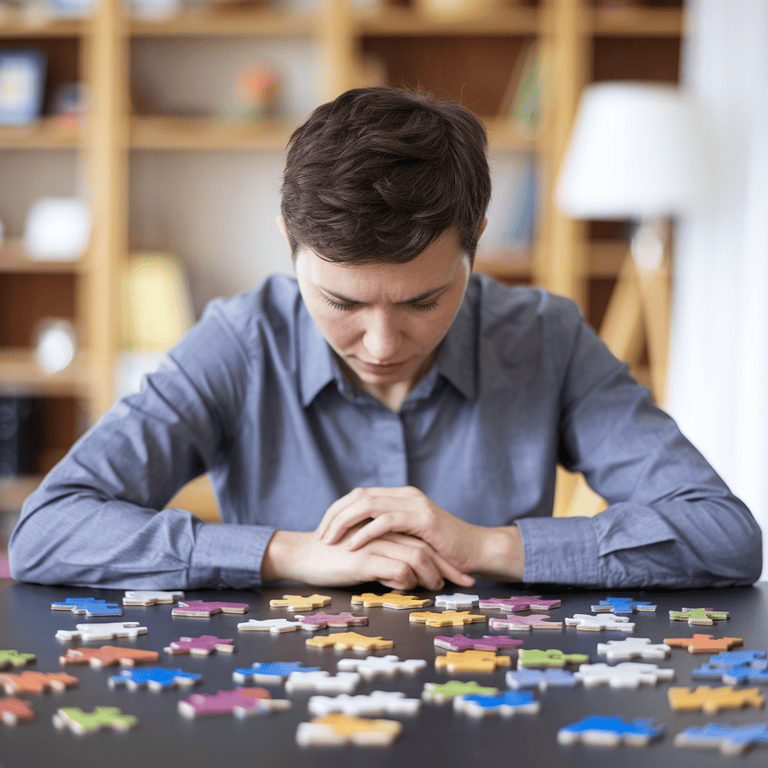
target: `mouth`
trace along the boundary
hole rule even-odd
[[[405,367],[408,361],[386,364],[377,364],[367,363],[363,361],[359,362],[366,371],[375,375],[386,375],[394,373]]]

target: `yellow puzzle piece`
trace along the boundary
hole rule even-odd
[[[306,640],[306,645],[320,648],[333,647],[337,649],[374,650],[389,648],[393,647],[395,641],[389,640],[385,640],[380,637],[372,637],[353,632],[347,632],[313,637]]]
[[[361,595],[355,595],[350,599],[353,606],[362,604],[365,607],[384,607],[398,609],[418,608],[427,606],[432,604],[432,599],[428,598],[419,598],[415,596],[395,592],[391,592],[383,595],[377,595],[373,593],[364,593]]]
[[[759,693],[758,688],[741,689],[730,686],[716,687],[700,686],[694,689],[679,687],[673,687],[668,690],[668,698],[671,708],[676,711],[703,711],[708,714],[714,714],[727,709],[739,709],[750,706],[757,708],[764,707],[765,697]]]
[[[511,660],[509,656],[498,655],[491,651],[469,650],[461,652],[449,651],[446,655],[435,657],[435,668],[452,672],[494,672],[498,667],[511,666]]]
[[[409,621],[413,623],[424,623],[428,626],[438,627],[449,626],[460,626],[471,623],[487,622],[486,615],[472,614],[468,611],[462,611],[448,610],[443,612],[415,612],[409,615]]]
[[[380,746],[390,744],[402,732],[402,724],[396,721],[364,718],[335,713],[313,719],[311,722],[300,724],[296,734],[296,740],[301,746],[314,745],[340,745],[350,743],[358,745],[371,745]]]
[[[331,596],[314,594],[307,597],[296,595],[284,595],[282,599],[276,599],[270,600],[270,607],[283,607],[295,611],[307,611],[322,607],[331,603]]]

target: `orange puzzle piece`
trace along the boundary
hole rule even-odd
[[[31,706],[31,702],[16,698],[0,699],[0,721],[7,725],[14,725],[20,720],[29,721],[35,719],[35,714]]]
[[[118,663],[122,666],[133,666],[137,663],[144,663],[155,662],[159,660],[159,652],[136,649],[107,646],[103,646],[97,649],[85,648],[71,648],[67,650],[66,655],[60,657],[60,664],[89,664],[94,667],[110,666]]]
[[[435,668],[453,673],[466,672],[494,672],[498,667],[511,666],[511,657],[496,654],[492,651],[468,650],[461,652],[450,651],[445,655],[435,657]]]
[[[50,689],[60,692],[67,688],[76,687],[79,682],[78,678],[64,673],[44,673],[29,671],[21,673],[10,673],[0,674],[0,687],[9,695],[21,693],[41,693]]]
[[[449,626],[461,626],[471,623],[480,623],[487,622],[486,615],[472,614],[468,611],[460,611],[448,610],[443,612],[418,612],[410,614],[409,621],[413,623],[424,623],[428,626],[438,627]]]
[[[390,648],[394,646],[394,641],[390,640],[385,640],[380,637],[371,637],[352,632],[347,632],[321,636],[316,636],[306,640],[306,645],[315,647],[324,648],[332,646],[337,649],[372,650]]]
[[[396,721],[364,718],[336,713],[316,718],[308,723],[301,723],[296,734],[296,740],[301,746],[316,745],[338,745],[350,743],[358,745],[369,745],[378,746],[390,744],[402,732],[402,724]]]
[[[668,698],[671,708],[676,711],[703,711],[708,714],[715,714],[726,709],[739,709],[750,706],[757,708],[764,707],[765,697],[759,693],[758,688],[737,689],[731,686],[714,687],[706,686],[700,686],[694,689],[675,687],[668,689]]]
[[[396,592],[391,592],[383,595],[377,595],[373,593],[365,593],[361,595],[354,595],[351,599],[351,605],[362,605],[365,607],[384,607],[398,609],[418,608],[427,606],[432,604],[433,600],[429,598],[421,598]]]
[[[716,653],[728,650],[737,645],[742,645],[744,639],[729,637],[714,639],[713,635],[705,634],[695,634],[690,638],[666,638],[662,641],[669,646],[686,648],[691,653]]]

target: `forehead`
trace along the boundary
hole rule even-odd
[[[465,264],[469,265],[469,258],[459,245],[458,236],[454,230],[448,230],[427,247],[419,256],[405,263],[376,262],[363,264],[338,263],[327,260],[308,249],[302,249],[297,255],[296,270],[315,287],[336,292],[357,301],[370,301],[380,298],[395,302],[409,299],[450,284],[465,275]]]

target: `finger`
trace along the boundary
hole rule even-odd
[[[358,582],[377,581],[390,589],[399,590],[406,590],[413,589],[421,583],[419,577],[409,565],[401,560],[381,555],[371,553],[366,557],[365,567],[359,574],[359,579],[354,580]]]
[[[370,541],[390,533],[401,533],[406,534],[411,532],[412,519],[407,513],[399,512],[387,512],[371,518],[367,524],[362,525],[343,542],[344,546],[351,551],[358,549]]]
[[[366,494],[359,497],[350,503],[344,508],[336,512],[325,528],[320,538],[325,544],[332,544],[338,542],[349,529],[371,518],[375,518],[393,509],[401,508],[404,501],[400,498],[382,495],[370,496]]]
[[[370,544],[368,550],[379,555],[391,558],[407,565],[414,573],[419,583],[428,589],[440,589],[444,584],[444,578],[436,561],[426,547],[420,547],[405,545],[383,539],[378,539]]]

